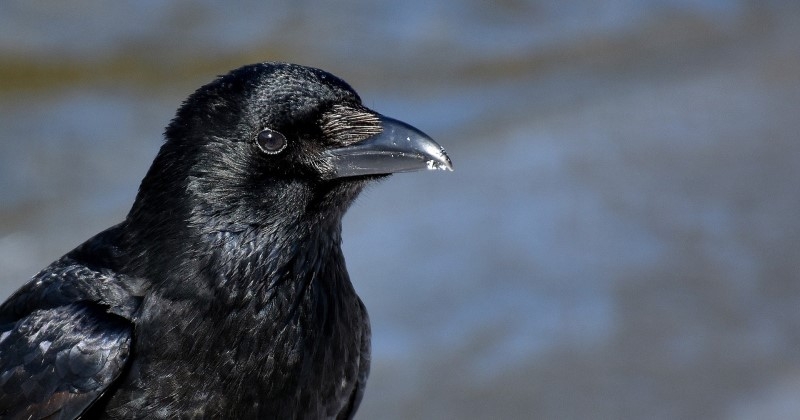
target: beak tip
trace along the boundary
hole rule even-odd
[[[448,155],[442,149],[440,153],[435,159],[430,159],[426,161],[427,168],[428,170],[453,171],[453,166],[451,161]]]

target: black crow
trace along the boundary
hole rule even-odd
[[[185,101],[165,131],[165,141],[143,181],[127,219],[92,238],[43,270],[0,306],[0,418],[20,418],[352,418],[362,398],[370,365],[370,328],[366,310],[351,285],[340,246],[342,216],[366,184],[395,172],[453,168],[442,148],[419,130],[365,108],[356,92],[342,80],[321,70],[285,63],[264,63],[241,67],[200,88]]]

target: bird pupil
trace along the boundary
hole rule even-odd
[[[260,149],[266,153],[273,154],[280,152],[286,145],[286,138],[280,133],[271,129],[267,129],[260,132],[257,137],[257,143]]]

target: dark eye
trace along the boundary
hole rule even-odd
[[[265,129],[256,136],[256,143],[262,151],[268,154],[276,154],[282,151],[286,147],[287,143],[285,136],[278,132],[271,129]]]

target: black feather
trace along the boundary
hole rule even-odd
[[[363,106],[357,94],[345,82],[320,70],[283,63],[264,63],[239,68],[199,89],[187,99],[165,131],[166,140],[143,181],[129,215],[122,223],[98,235],[41,272],[0,307],[0,418],[91,417],[158,418],[175,416],[213,418],[352,418],[363,396],[370,360],[370,329],[366,310],[350,283],[341,249],[341,218],[366,183],[383,175],[338,178],[327,176],[332,168],[325,151],[348,146],[381,132],[380,117]],[[276,130],[289,141],[279,153],[264,153],[253,140],[264,129]]]

